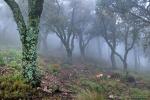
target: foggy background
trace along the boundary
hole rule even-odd
[[[3,0],[0,0],[0,45],[1,45],[0,49],[12,48],[12,49],[16,48],[17,49],[21,49],[21,45],[17,28],[16,24],[14,20],[11,12],[7,5],[5,4]],[[110,49],[105,41],[102,37],[94,37],[90,42],[86,50],[86,56],[89,58],[91,58],[98,62],[100,62],[105,61],[105,62],[110,64],[111,67],[110,54],[111,53]],[[57,36],[57,35],[52,32],[49,31],[48,33],[49,33],[46,41],[48,46],[48,49],[46,55],[53,56],[65,56],[65,49],[62,44],[60,40]],[[135,57],[134,50],[137,50],[138,52],[139,59],[140,65],[137,66],[141,69],[139,70],[143,70],[147,71],[149,69],[149,58],[145,56],[143,49],[144,48],[140,45],[141,46],[136,46],[136,48],[131,50],[130,54],[129,52],[128,63],[131,69],[135,67]],[[90,7],[89,9],[93,10],[93,13],[95,13],[95,4],[96,4],[95,0],[83,0],[86,6],[86,7]],[[73,53],[74,57],[80,56],[80,52],[78,42],[76,38],[75,40],[75,47]],[[121,54],[125,53],[124,52],[123,48],[124,44],[123,43],[119,43],[117,47],[117,51]],[[39,53],[44,55],[44,50],[42,42],[39,47]],[[122,64],[120,60],[116,57],[117,66],[121,68],[122,68]],[[64,5],[67,5],[67,1],[63,1]],[[45,32],[45,30],[40,30],[40,34],[41,33]],[[40,29],[42,26],[41,24]],[[25,14],[24,17],[26,16]],[[66,9],[68,9],[67,7]],[[46,10],[45,8],[44,10]]]

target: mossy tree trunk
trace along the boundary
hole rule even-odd
[[[39,85],[40,82],[40,78],[37,69],[37,49],[38,39],[39,29],[40,17],[42,13],[44,0],[28,0],[28,21],[27,25],[26,25],[24,20],[20,9],[18,4],[17,4],[15,0],[5,0],[5,1],[11,9],[15,20],[18,27],[19,33],[20,33],[20,37],[22,45],[22,59],[23,75],[27,81],[29,83],[35,86]]]
[[[36,19],[34,20],[30,19],[29,22],[28,31],[27,29],[26,38],[26,42],[24,43],[22,43],[23,56],[22,61],[23,71],[23,75],[30,83],[34,85],[39,84],[40,80],[40,77],[37,70],[37,51],[38,35],[39,32],[38,27],[38,20],[40,19]]]

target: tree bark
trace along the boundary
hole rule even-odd
[[[40,84],[40,76],[37,69],[37,51],[38,41],[39,29],[40,17],[42,13],[44,0],[28,0],[29,11],[28,20],[28,30],[26,34],[26,42],[24,43],[22,43],[23,49],[23,74],[25,78],[26,78],[28,82],[32,84],[34,86],[39,86]]]
[[[125,74],[125,75],[127,79],[128,73],[128,66],[127,68],[128,65],[126,59],[125,61],[124,59],[123,64],[124,68],[123,66]]]
[[[127,62],[128,52],[129,54],[128,50],[126,50],[124,55],[123,66],[123,67],[126,77],[128,76],[128,66]]]
[[[137,50],[135,46],[134,47],[134,60],[135,72],[139,71],[138,70],[138,59]]]
[[[68,47],[66,48],[67,54],[67,63],[71,64],[72,62],[72,49],[71,51]]]
[[[82,61],[84,61],[86,57],[85,56],[85,48],[83,47],[84,48],[80,48],[81,57]]]
[[[112,50],[111,52],[111,58],[112,68],[113,70],[116,69],[116,65],[115,54]]]

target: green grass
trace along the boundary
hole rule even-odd
[[[135,86],[129,85],[131,84],[127,85],[124,81],[121,80],[124,80],[124,73],[120,70],[118,70],[113,72],[121,75],[122,76],[120,80],[120,81],[113,79],[102,78],[98,79],[92,78],[90,77],[94,77],[94,75],[92,76],[83,73],[79,73],[78,76],[81,78],[76,81],[79,81],[78,84],[71,83],[71,85],[67,87],[72,91],[76,91],[74,92],[77,93],[77,100],[106,100],[108,99],[104,99],[109,97],[109,95],[112,95],[121,99],[122,100],[132,100],[132,98],[135,98],[135,100],[139,99],[137,98],[142,98],[139,100],[150,100],[150,89],[142,87],[144,88],[139,88]],[[0,91],[0,98],[5,98],[3,99],[12,98],[19,98],[26,97],[28,93],[29,93],[31,89],[30,85],[26,84],[24,79],[22,77],[20,71],[21,73],[21,53],[20,51],[10,50],[6,50],[4,51],[0,51],[0,66],[12,68],[13,69],[15,73],[13,75],[1,76],[0,77]],[[144,81],[145,83],[149,85],[150,83],[150,77],[149,73],[134,73],[133,71],[129,71],[129,75],[133,76],[136,79]],[[63,65],[64,68],[69,68],[72,66],[65,64],[67,65],[55,64],[49,64],[47,67],[49,72],[57,76],[57,75],[61,70]],[[94,69],[90,68],[90,71],[97,72],[102,72],[102,69],[100,68],[96,68]],[[42,62],[41,67],[45,67],[46,66],[44,62]],[[89,66],[92,67],[92,65]],[[42,69],[43,68],[39,69],[42,70]],[[85,77],[86,75],[86,79]]]
[[[21,52],[16,50],[2,50],[4,51],[0,51],[0,66],[5,66],[13,68],[19,71],[21,70],[21,61],[22,55],[21,57]]]
[[[102,94],[94,91],[86,90],[82,90],[77,96],[77,100],[105,100]]]

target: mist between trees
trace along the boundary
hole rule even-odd
[[[137,71],[149,70],[149,46],[150,40],[149,42],[150,12],[150,2],[147,0],[82,0],[40,0],[42,1],[34,0],[1,0],[0,3],[0,49],[13,48],[18,48],[23,50],[24,60],[26,64],[24,65],[25,73],[25,77],[29,79],[29,81],[33,79],[33,77],[28,76],[28,67],[32,67],[30,65],[36,67],[37,51],[38,49],[38,54],[45,56],[50,56],[63,57],[67,60],[64,61],[71,64],[74,60],[74,59],[79,57],[83,62],[90,59],[99,63],[104,61],[109,64],[110,69],[114,69],[121,68],[128,74],[128,68],[131,68]],[[28,61],[33,63],[27,63]]]

